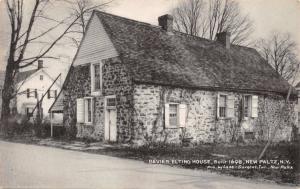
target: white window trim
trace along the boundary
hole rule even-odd
[[[93,116],[94,118],[93,114],[94,110],[93,101],[93,97],[84,97],[84,124],[87,125],[92,125],[93,123]],[[89,123],[88,118],[88,112],[86,104],[87,99],[91,99],[91,120]]]
[[[172,103],[166,103],[169,104],[169,114],[168,119],[169,117],[168,123],[169,121],[168,128],[171,129],[180,128],[179,121],[179,103],[175,103],[171,102]],[[177,115],[176,113],[177,119],[177,125],[170,125],[170,105],[177,105]]]
[[[234,117],[234,112],[233,113],[233,116],[228,115],[228,110],[231,108],[229,108],[230,106],[228,104],[231,96],[232,98],[233,96],[233,100],[234,100],[234,96],[235,95],[226,93],[220,92],[222,93],[218,93],[217,100],[217,119],[221,120],[230,119],[234,118],[235,116]],[[220,96],[224,96],[226,97],[225,102],[225,117],[221,117],[220,114],[220,104],[219,99],[220,101]],[[233,106],[233,111],[234,111],[235,111],[234,108]]]
[[[219,93],[218,96],[218,105],[217,109],[218,113],[218,118],[221,119],[227,119],[228,118],[226,114],[227,114],[226,108],[227,109],[226,103],[228,96],[228,94],[223,93]],[[220,98],[221,96],[225,96],[225,116],[223,117],[220,116]]]
[[[116,95],[107,95],[109,96],[105,96],[104,99],[105,100],[104,105],[105,109],[114,109],[117,107],[112,108],[112,107],[107,106],[107,100],[111,98],[114,98],[116,101]]]
[[[243,103],[244,101],[243,108],[243,113],[244,111],[243,115],[243,119],[246,120],[250,119],[252,117],[251,113],[252,115],[252,95],[248,94],[244,95],[243,96]],[[248,105],[249,106],[248,109],[248,115],[246,118],[245,113],[245,109],[246,99],[245,101],[246,97],[247,96],[251,97],[250,98],[250,101]]]
[[[103,81],[102,76],[103,72],[102,74],[102,68],[103,64],[100,60],[100,62],[91,63],[90,66],[91,64],[90,68],[91,78],[91,95],[94,96],[100,96],[102,92],[103,87],[102,86]],[[94,86],[95,82],[95,78],[94,67],[95,64],[99,64],[100,66],[100,90],[95,91],[95,87]]]

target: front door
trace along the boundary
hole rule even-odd
[[[116,117],[116,109],[107,109],[106,112],[107,116],[105,117],[107,118],[105,126],[105,140],[112,141],[116,141],[117,139],[117,134]]]

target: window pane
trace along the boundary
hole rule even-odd
[[[95,77],[94,84],[94,88],[95,90],[99,90],[100,88],[100,64],[95,64],[94,67],[94,79]]]
[[[177,116],[177,104],[170,104],[169,109],[169,114],[170,112],[169,117],[169,122],[171,126],[177,126],[177,122],[178,124],[177,119],[178,121]]]
[[[245,96],[244,107],[244,117],[249,117],[249,115],[250,109],[249,111],[250,107],[250,96]]]
[[[219,116],[222,117],[226,117],[226,96],[224,95],[220,95],[219,102]]]
[[[226,107],[219,107],[219,116],[222,117],[226,117]]]
[[[115,98],[108,98],[107,101],[107,106],[111,107],[115,107],[116,106],[116,102]]]

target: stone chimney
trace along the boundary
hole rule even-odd
[[[230,32],[225,32],[227,31],[219,33],[216,35],[216,40],[221,43],[227,48],[225,49],[230,49],[230,36],[231,36]]]
[[[158,18],[159,26],[161,26],[163,30],[164,30],[168,32],[172,32],[173,30],[173,16],[168,14],[164,15],[163,15]]]
[[[38,69],[37,67],[38,70],[43,68],[43,60],[38,60]]]

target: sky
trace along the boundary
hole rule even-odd
[[[249,15],[254,22],[254,30],[252,37],[256,39],[261,37],[266,38],[271,33],[276,31],[284,33],[289,32],[292,38],[298,45],[298,55],[300,55],[300,0],[236,0],[239,2],[242,12]],[[157,25],[157,18],[164,14],[170,13],[172,9],[176,7],[178,0],[115,0],[107,10],[107,12],[132,19]],[[5,5],[4,0],[0,0],[0,23],[2,27],[0,29],[0,70],[5,70],[5,62],[9,36],[9,26],[7,25]],[[49,63],[47,65],[49,69],[53,71],[54,74],[58,69],[65,70],[67,64]],[[76,50],[67,50],[65,47],[63,50],[59,50],[60,55],[68,54],[71,61],[74,56]],[[57,11],[57,15],[64,14],[56,8],[52,10]],[[26,3],[30,3],[32,0],[25,0]]]

